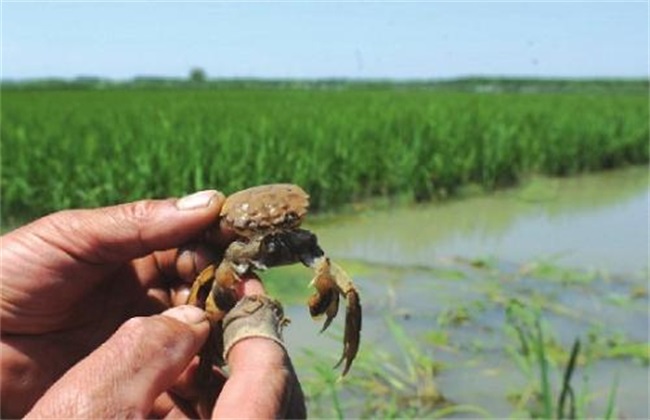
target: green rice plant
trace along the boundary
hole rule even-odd
[[[537,418],[588,418],[587,407],[588,400],[586,390],[580,395],[576,395],[572,383],[579,358],[581,344],[579,339],[575,340],[570,352],[562,376],[560,391],[556,394],[551,384],[551,375],[553,366],[549,363],[548,344],[546,340],[539,310],[527,308],[514,299],[506,308],[506,314],[507,324],[511,332],[516,338],[518,349],[509,348],[508,350],[522,372],[529,378],[529,382],[524,391],[517,396],[517,414],[526,408],[530,415]],[[614,415],[616,395],[618,387],[618,378],[613,383],[609,395],[604,418],[610,418]]]
[[[332,369],[331,361],[311,350],[305,350],[305,355],[312,369],[313,377],[303,378],[301,382],[304,389],[308,410],[309,416],[317,418],[335,418],[340,419],[345,418],[346,409],[343,405],[341,394],[343,392],[341,384],[339,380],[339,374],[336,370]],[[297,364],[301,363],[299,358]]]
[[[317,417],[338,418],[356,417],[385,418],[419,418],[423,417],[438,418],[463,413],[475,416],[490,417],[489,413],[479,407],[453,403],[445,398],[436,384],[435,377],[442,366],[432,358],[429,351],[407,334],[403,327],[391,318],[386,318],[386,325],[392,340],[381,345],[373,345],[372,351],[362,347],[354,366],[354,374],[338,381],[338,373],[331,368],[332,361],[311,351],[306,352],[306,362],[311,368],[313,375],[303,379],[310,415]],[[398,354],[384,345],[396,345]]]
[[[617,392],[618,388],[619,378],[620,377],[616,376],[612,384],[608,397],[607,401],[607,405],[605,413],[603,417],[605,419],[611,419],[615,417],[616,401]]]
[[[305,382],[307,397],[318,404],[319,408],[314,408],[316,415],[350,417],[419,417],[432,414],[436,408],[445,406],[445,400],[434,381],[435,375],[439,367],[436,362],[411,339],[405,333],[393,320],[387,319],[387,326],[396,345],[401,357],[397,357],[387,349],[375,348],[371,351],[362,351],[355,362],[355,374],[345,378],[342,382],[333,383],[331,360],[315,364],[315,380]],[[345,394],[349,403],[344,416],[340,409],[340,394]],[[314,363],[315,355],[309,354],[310,365]],[[331,407],[330,412],[322,412],[325,406]]]
[[[368,198],[400,196],[424,201],[454,194],[468,183],[490,189],[512,184],[532,173],[563,175],[648,162],[648,102],[643,94],[600,95],[575,93],[557,94],[484,94],[447,92],[409,88],[325,89],[269,88],[252,86],[233,86],[200,90],[184,89],[4,90],[1,112],[2,163],[2,219],[20,222],[63,208],[97,206],[149,197],[169,197],[204,188],[217,188],[227,193],[256,184],[271,182],[293,182],[302,185],[311,194],[313,210],[330,210]]]
[[[580,349],[580,343],[579,339],[576,339],[573,345],[568,363],[564,372],[562,386],[557,406],[557,419],[566,418],[576,418],[576,407],[575,394],[571,382],[577,361],[578,356]],[[569,402],[568,414],[566,403],[568,400]]]
[[[585,356],[591,359],[606,358],[619,358],[632,359],[642,366],[648,366],[650,363],[650,344],[646,341],[631,341],[626,335],[619,331],[607,333],[601,328],[593,326],[586,332],[586,339],[587,347],[585,352]]]

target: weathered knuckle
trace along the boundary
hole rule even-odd
[[[139,249],[143,252],[147,249],[144,238],[147,227],[155,219],[156,209],[156,201],[152,200],[142,200],[136,202],[120,205],[115,208],[108,208],[104,209],[110,222],[105,225],[107,229],[113,229],[125,232],[124,237],[133,238],[131,245]],[[105,251],[107,258],[119,258],[123,251],[121,246],[116,247],[110,244],[98,244],[99,249]]]
[[[151,324],[147,318],[143,317],[135,317],[129,319],[121,326],[120,331],[124,338],[130,340],[137,341],[141,338],[147,334],[147,332],[152,330]]]
[[[159,316],[153,316],[151,317],[135,317],[131,318],[124,323],[122,327],[123,333],[131,336],[135,339],[139,339],[145,337],[149,337],[164,338],[171,335],[173,337],[176,332],[173,324],[169,322],[164,318]]]
[[[61,238],[66,241],[77,236],[80,231],[84,231],[87,227],[87,218],[84,217],[86,210],[78,210],[63,210],[55,212],[33,222],[30,226],[31,232],[49,244],[54,243],[57,248]]]
[[[141,200],[136,202],[135,202],[130,206],[132,219],[137,222],[150,220],[155,212],[157,202],[153,200]]]
[[[116,215],[116,222],[122,226],[130,226],[135,229],[139,229],[148,223],[153,219],[156,212],[156,208],[157,202],[154,200],[142,200],[119,206]]]
[[[185,342],[193,340],[193,334],[181,322],[162,316],[154,316],[150,317],[138,317],[132,318],[125,322],[121,329],[125,339],[134,347],[140,348],[142,353],[155,357],[164,356],[164,353],[174,350]]]

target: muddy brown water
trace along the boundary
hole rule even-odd
[[[496,417],[513,416],[514,408],[506,399],[506,395],[522,388],[528,381],[503,349],[509,339],[504,333],[505,315],[500,299],[528,299],[535,295],[545,304],[544,319],[560,344],[567,350],[576,336],[584,339],[591,330],[606,337],[615,336],[636,343],[648,343],[648,206],[650,193],[647,168],[632,168],[565,179],[534,179],[515,189],[448,202],[360,213],[310,225],[330,255],[349,267],[362,294],[364,310],[363,346],[367,349],[381,349],[399,355],[398,348],[386,330],[386,315],[395,317],[413,340],[447,367],[436,379],[443,395],[457,403],[480,406]],[[603,416],[610,387],[618,374],[618,414],[627,418],[648,418],[648,366],[629,358],[605,358],[579,370],[574,386],[579,393],[586,377],[592,401],[589,406],[591,416]],[[336,360],[341,344],[328,334],[320,335],[303,306],[291,306],[286,309],[293,323],[285,331],[289,349],[298,360],[307,348]],[[457,326],[441,325],[441,316],[461,308],[469,309],[470,319]],[[449,335],[449,346],[436,347],[425,337],[442,329]],[[309,360],[298,362],[300,375],[311,375]],[[551,379],[557,384],[560,380],[560,368]]]

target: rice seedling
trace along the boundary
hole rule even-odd
[[[581,341],[576,337],[569,354],[563,372],[560,388],[557,392],[552,385],[551,375],[555,366],[551,361],[548,350],[550,345],[546,338],[539,310],[524,307],[520,302],[513,300],[506,308],[507,327],[511,335],[516,336],[517,348],[509,347],[508,351],[520,369],[529,379],[529,384],[515,396],[516,413],[526,412],[534,418],[585,418],[592,417],[587,414],[588,394],[585,386],[581,395],[577,395],[574,389],[573,382],[581,348]],[[616,405],[616,394],[618,386],[618,378],[611,386],[607,402],[604,418],[612,418]]]
[[[467,404],[457,404],[445,398],[435,379],[442,365],[433,358],[430,349],[425,348],[412,337],[393,318],[385,318],[386,327],[389,332],[390,344],[375,345],[372,350],[362,349],[355,365],[355,373],[340,382],[336,372],[331,369],[332,361],[311,351],[306,352],[308,364],[311,368],[313,375],[303,379],[311,415],[316,417],[335,418],[361,417],[366,418],[438,418],[463,413],[475,416],[490,417],[489,413],[480,407]],[[391,345],[396,346],[397,352],[392,351],[387,347]]]

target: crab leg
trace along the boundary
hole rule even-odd
[[[194,281],[188,298],[187,303],[205,309],[207,297],[210,291],[214,277],[215,267],[214,265],[210,265],[202,270]]]
[[[229,310],[235,305],[237,298],[235,291],[235,285],[240,279],[228,263],[222,261],[218,266],[210,265],[203,270],[197,277],[192,286],[187,303],[193,305],[200,307],[205,310],[211,323],[219,322],[228,310]]]
[[[197,384],[200,389],[199,399],[197,408],[203,418],[208,418],[215,403],[216,390],[220,384],[215,382],[212,372],[212,366],[216,363],[221,364],[221,357],[223,350],[221,321],[228,310],[232,308],[236,302],[235,285],[239,278],[229,264],[222,261],[218,266],[211,265],[207,267],[199,274],[194,282],[187,303],[204,308],[210,324],[210,335],[199,353],[199,365],[197,369]]]
[[[345,362],[341,376],[345,376],[358,352],[362,319],[362,314],[359,296],[350,278],[340,266],[331,262],[329,258],[323,256],[313,259],[312,266],[315,270],[316,274],[311,283],[316,289],[316,293],[309,298],[309,306],[312,317],[326,314],[326,319],[321,332],[328,327],[338,311],[339,295],[346,297],[346,314],[344,336],[344,347],[342,355],[335,367],[339,366],[344,360]]]

